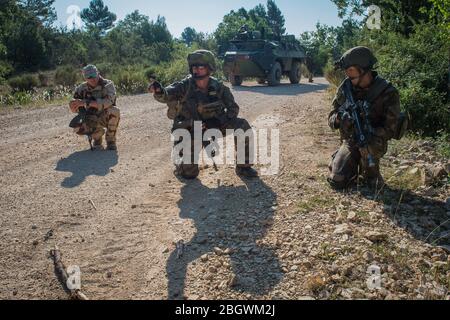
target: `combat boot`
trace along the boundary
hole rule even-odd
[[[117,149],[117,146],[115,142],[107,142],[107,150],[114,151],[118,150]]]
[[[102,143],[102,138],[101,138],[97,140],[94,140],[93,143],[93,149],[96,150],[102,150],[104,149]]]
[[[251,167],[236,167],[235,171],[238,176],[253,178],[254,177],[258,177],[258,172],[254,169]]]
[[[382,188],[385,184],[385,182],[381,174],[376,177],[369,177],[365,179],[365,182],[367,186],[371,189],[375,189],[376,188],[378,190]]]

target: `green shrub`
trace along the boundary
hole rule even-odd
[[[165,43],[159,42],[151,45],[145,50],[147,55],[148,55],[147,58],[151,61],[155,63],[163,62],[167,62],[171,60],[174,49],[171,43]]]
[[[39,82],[37,77],[33,75],[29,74],[18,76],[8,79],[8,83],[14,91],[18,92],[19,91],[29,91],[38,86]]]
[[[50,81],[50,77],[47,74],[43,73],[39,73],[38,76],[39,82],[41,87],[45,87],[49,86]]]
[[[158,75],[158,79],[165,85],[167,85],[180,80],[184,78],[189,74],[189,70],[186,58],[179,58],[169,63],[164,63],[158,66],[156,74]]]
[[[81,81],[81,71],[78,70],[70,66],[63,66],[65,67],[60,67],[56,70],[55,79],[55,84],[64,86],[65,87],[69,87],[73,86],[79,82]]]
[[[153,78],[157,76],[158,74],[158,68],[154,67],[148,67],[144,72],[145,78],[148,80],[150,80],[150,78]]]
[[[8,85],[0,85],[0,96],[4,96],[12,93],[12,88]]]
[[[424,88],[420,83],[411,81],[408,87],[400,88],[400,97],[402,104],[402,109],[407,111],[411,117],[410,128],[412,131],[421,135],[430,136],[436,136],[439,130],[450,132],[450,113],[449,104],[445,104],[442,102],[445,95],[431,88]]]
[[[69,100],[72,95],[72,90],[68,88],[51,88],[38,92],[17,92],[9,93],[5,92],[0,94],[0,107],[15,106],[22,106],[31,105],[40,106],[48,104],[48,102],[55,101],[65,102]]]
[[[447,100],[448,67],[449,63],[450,35],[449,31],[434,25],[422,24],[416,27],[414,32],[409,38],[393,32],[369,33],[362,44],[369,46],[375,51],[379,61],[379,74],[393,83],[399,90],[401,99],[402,109],[408,112],[412,118],[411,127],[412,131],[427,136],[436,136],[438,131],[450,132],[450,106]]]
[[[100,75],[104,78],[109,78],[114,72],[115,68],[113,64],[108,62],[104,63],[100,63],[95,66],[98,68]]]
[[[30,103],[33,99],[33,97],[32,93],[24,92],[18,92],[14,94],[14,100],[15,100],[17,105],[25,105]]]
[[[111,76],[111,80],[114,81],[117,91],[122,94],[135,94],[146,93],[148,85],[148,81],[145,76],[143,71],[135,67],[129,67],[122,69],[116,70]]]
[[[7,77],[13,70],[12,66],[8,63],[3,61],[0,61],[0,84],[4,84]]]
[[[331,60],[326,64],[326,65],[324,69],[324,74],[328,82],[335,88],[339,87],[339,86],[343,81],[345,79],[345,75],[343,71],[338,69],[336,70],[334,67],[334,65]]]
[[[443,132],[439,132],[439,134],[436,140],[437,150],[439,154],[445,158],[450,159],[450,133]]]
[[[6,106],[25,105],[31,103],[33,100],[33,94],[29,92],[19,91],[14,93],[0,96],[0,105],[2,106]]]

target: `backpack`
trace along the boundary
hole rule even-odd
[[[408,115],[404,112],[400,112],[400,113],[397,119],[396,130],[394,134],[393,138],[397,140],[401,140],[405,134],[408,128],[409,123],[409,119]],[[379,84],[369,92],[367,97],[367,101],[371,104],[382,94],[388,89],[393,87],[387,80],[382,79],[382,81],[379,81]]]

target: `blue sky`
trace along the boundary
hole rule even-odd
[[[156,19],[158,14],[165,17],[170,32],[178,38],[185,27],[190,26],[201,32],[213,32],[222,20],[223,16],[231,10],[235,10],[243,7],[247,9],[251,9],[259,3],[266,4],[266,0],[246,0],[242,1],[232,0],[211,1],[199,0],[189,0],[185,1],[179,0],[154,1],[134,0],[103,0],[112,12],[116,13],[119,19],[123,19],[126,15],[137,9],[143,14],[147,15],[152,19]],[[275,0],[278,6],[285,16],[287,32],[296,36],[305,31],[313,31],[317,22],[335,26],[341,24],[341,20],[337,16],[337,7],[329,0]],[[65,25],[69,15],[66,11],[70,5],[74,5],[78,6],[82,9],[89,6],[89,0],[56,0],[54,4],[58,15],[58,24]]]

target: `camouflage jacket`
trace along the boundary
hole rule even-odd
[[[385,90],[371,103],[369,113],[369,120],[374,130],[374,135],[383,140],[387,141],[393,138],[397,129],[398,120],[400,112],[400,104],[399,93],[390,83]],[[343,82],[338,89],[335,97],[332,103],[332,110],[328,117],[329,125],[332,129],[340,129],[342,138],[345,134],[336,122],[340,106],[341,107],[345,102],[345,96],[343,90]],[[362,100],[367,100],[369,93],[383,82],[385,82],[385,80],[378,76],[376,72],[373,72],[374,76],[374,79],[371,86],[366,89],[357,89],[353,88],[353,96],[355,101]]]
[[[99,110],[100,112],[112,106],[115,106],[116,96],[116,90],[114,84],[111,80],[100,78],[98,85],[94,89],[88,86],[87,82],[83,83],[76,88],[73,96],[75,100],[76,99],[89,100],[96,101],[99,105]]]
[[[210,77],[207,93],[200,91],[197,87],[194,79],[190,76],[180,81],[174,83],[163,89],[161,93],[155,93],[154,96],[157,101],[168,104],[169,108],[168,117],[171,119],[185,120],[186,119],[203,120],[201,111],[199,107],[202,104],[207,104],[219,101],[223,104],[215,116],[216,118],[225,117],[231,120],[239,115],[239,107],[235,101],[230,89],[217,79]]]

